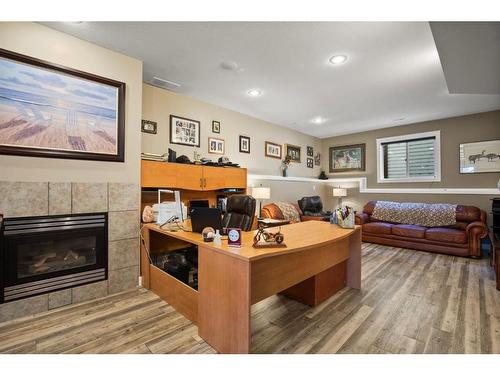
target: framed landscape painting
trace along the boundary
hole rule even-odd
[[[0,49],[0,154],[27,156],[62,158],[123,162],[125,130],[124,107],[125,84],[117,81],[61,66],[9,51]]]
[[[338,172],[359,171],[365,171],[365,144],[355,144],[357,145],[338,146],[330,147],[329,152],[329,172],[332,173]]]
[[[491,141],[486,141],[460,144],[459,148],[460,162],[460,173],[466,174],[473,173],[489,173],[500,172],[500,140],[489,140]]]

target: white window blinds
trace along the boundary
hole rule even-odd
[[[383,156],[384,160],[384,179],[401,179],[415,177],[435,177],[435,147],[436,137],[423,138],[404,141],[382,143]]]

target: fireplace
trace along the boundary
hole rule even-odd
[[[60,290],[107,279],[107,232],[108,226],[107,213],[84,214],[15,218],[3,219],[0,241],[0,303],[16,300],[36,295]]]

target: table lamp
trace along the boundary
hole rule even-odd
[[[270,199],[270,189],[269,187],[265,187],[259,186],[261,187],[253,187],[252,190],[252,195],[255,199],[259,201],[259,212],[258,217],[260,218],[261,217],[262,207],[262,200],[269,199]]]
[[[347,189],[338,187],[339,188],[333,188],[333,195],[334,197],[338,197],[338,203],[339,207],[342,207],[342,197],[348,196],[347,195]]]

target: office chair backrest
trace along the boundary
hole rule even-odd
[[[321,214],[323,209],[323,207],[321,199],[319,196],[313,196],[309,197],[305,197],[301,198],[298,202],[298,204],[304,215],[314,215]]]
[[[244,231],[248,231],[251,230],[255,215],[256,205],[256,201],[253,197],[246,195],[232,195],[227,199],[226,212],[223,218],[223,222],[222,224],[224,228],[239,228]]]

